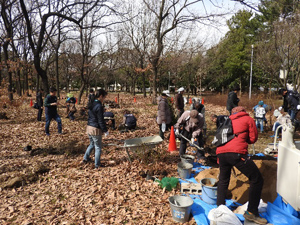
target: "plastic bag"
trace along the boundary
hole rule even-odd
[[[218,225],[242,225],[241,221],[238,218],[228,207],[224,205],[220,205],[220,206],[209,211],[208,218],[210,220],[211,224]]]
[[[163,121],[161,128],[162,132],[164,133],[166,130],[166,125]]]

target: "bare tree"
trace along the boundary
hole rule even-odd
[[[44,90],[47,92],[49,91],[48,79],[46,70],[42,67],[40,55],[53,32],[53,24],[51,19],[57,18],[61,18],[65,21],[68,21],[77,25],[81,28],[81,23],[86,16],[92,11],[100,10],[102,6],[107,6],[105,1],[97,0],[71,1],[73,0],[57,1],[61,4],[55,4],[58,2],[54,0],[52,1],[50,0],[46,2],[35,0],[27,1],[25,5],[24,0],[19,0],[20,4],[25,22],[26,22],[28,39],[34,58],[34,64],[37,71],[42,80]],[[34,16],[33,12],[38,10],[38,13],[34,15],[39,15],[39,18],[34,19],[30,17]],[[77,10],[80,8],[85,8],[85,10]],[[31,6],[29,10],[27,6]]]
[[[177,0],[179,1],[165,0],[158,1],[150,0],[143,0],[143,1],[147,8],[152,13],[154,17],[154,21],[149,21],[149,24],[153,24],[155,31],[155,41],[154,48],[151,53],[150,60],[152,66],[153,72],[153,97],[152,101],[155,105],[157,94],[157,83],[160,59],[163,52],[167,39],[170,38],[170,34],[175,30],[179,28],[184,28],[190,26],[195,22],[202,22],[218,15],[214,14],[200,14],[201,10],[198,9],[204,6],[200,4],[204,4],[202,0]]]

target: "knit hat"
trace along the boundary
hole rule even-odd
[[[241,106],[238,106],[232,109],[232,114],[235,114],[239,112],[246,112],[245,108]]]
[[[262,100],[258,102],[258,105],[263,106],[264,104],[264,102]]]
[[[199,122],[198,117],[198,111],[196,110],[191,110],[190,113],[190,122],[193,123],[198,123]]]

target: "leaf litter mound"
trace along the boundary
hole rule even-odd
[[[173,177],[178,177],[177,164],[180,160],[177,152],[168,153],[168,139],[150,151],[141,148],[135,155],[131,151],[132,165],[128,160],[126,150],[122,147],[124,140],[133,138],[158,135],[158,127],[156,123],[157,105],[151,105],[151,97],[145,98],[137,96],[134,104],[132,95],[120,95],[118,106],[110,109],[115,115],[116,125],[121,123],[124,109],[130,110],[137,118],[137,128],[134,132],[121,133],[117,130],[110,130],[109,136],[103,139],[103,149],[100,161],[106,166],[98,170],[94,170],[94,163],[82,164],[83,155],[90,141],[85,133],[87,121],[87,116],[81,116],[77,111],[75,121],[67,120],[64,106],[59,108],[59,113],[62,119],[63,129],[63,135],[57,134],[57,125],[55,121],[51,121],[50,136],[46,136],[44,132],[45,122],[36,122],[37,111],[29,107],[29,99],[23,101],[18,107],[9,105],[0,111],[6,115],[8,119],[0,120],[0,134],[2,141],[0,154],[1,158],[0,171],[0,224],[174,224],[170,211],[168,197],[181,193],[179,188],[167,191],[151,180],[147,180],[144,175],[148,174],[161,180],[164,176]],[[206,104],[206,111],[219,115],[224,113],[224,108]],[[209,116],[207,113],[208,130],[214,126],[208,120]],[[32,146],[32,151],[24,151],[25,146]],[[109,94],[108,98],[113,102],[115,95]],[[187,224],[196,224],[193,218]],[[167,132],[164,137],[169,137]]]

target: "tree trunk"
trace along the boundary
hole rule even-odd
[[[17,77],[18,81],[16,83],[17,89],[17,93],[20,97],[22,95],[21,91],[22,93],[21,86],[21,74],[19,68],[17,72]]]
[[[8,48],[9,42],[7,41],[5,41],[3,45],[4,56],[5,64],[7,68],[8,74],[8,97],[11,102],[13,100],[12,83],[12,73],[10,72],[10,68],[8,67],[10,67],[8,63]]]
[[[59,78],[59,67],[58,63],[59,59],[58,50],[57,48],[55,51],[55,70],[56,78],[56,82],[57,96],[60,97],[60,93]]]
[[[78,104],[80,104],[81,100],[85,87],[85,83],[83,81],[82,83],[79,91],[78,100]]]

